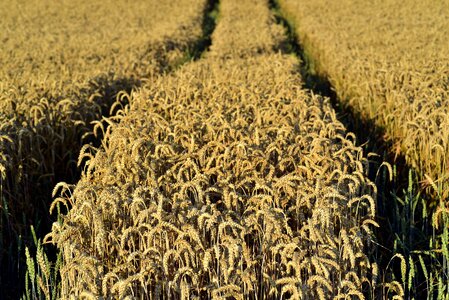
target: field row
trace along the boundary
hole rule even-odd
[[[378,257],[385,267],[391,266],[392,257],[403,256],[401,280],[407,299],[448,299],[449,293],[449,129],[449,45],[447,37],[449,33],[449,3],[445,1],[368,1],[346,0],[335,2],[323,0],[311,1],[279,0],[284,15],[296,28],[297,37],[303,45],[312,72],[328,78],[342,103],[364,122],[372,128],[362,128],[367,135],[375,129],[382,132],[381,142],[388,144],[398,170],[409,168],[409,174],[398,171],[394,183],[401,186],[397,190],[386,188],[381,192],[386,196],[380,200],[378,220],[384,220],[379,241],[387,251],[386,257]],[[393,269],[384,271],[397,277],[398,272]],[[358,136],[363,140],[374,140],[373,136]],[[404,157],[406,166],[401,161],[398,157]]]
[[[363,292],[372,292],[378,284],[377,265],[369,261],[364,246],[370,245],[372,230],[377,225],[374,220],[376,188],[365,176],[367,161],[360,148],[354,145],[354,138],[338,120],[328,100],[303,89],[297,59],[278,52],[286,38],[283,28],[276,24],[267,2],[252,0],[222,0],[220,4],[219,22],[212,36],[212,46],[203,58],[167,75],[159,77],[129,96],[129,105],[112,118],[100,148],[84,146],[78,160],[86,162],[81,180],[74,187],[61,183],[54,189],[58,197],[52,206],[65,205],[71,209],[53,227],[46,239],[55,243],[64,256],[61,272],[63,298],[179,298],[274,298],[287,297],[313,299],[356,297],[363,299]],[[401,287],[391,284],[391,293],[401,293]]]
[[[449,199],[449,101],[448,93],[449,71],[449,43],[446,37],[449,33],[449,6],[446,2],[430,3],[426,1],[403,1],[389,0],[382,4],[377,2],[366,3],[352,0],[346,0],[342,3],[331,2],[323,0],[315,1],[303,1],[281,0],[281,6],[297,27],[297,34],[315,64],[316,71],[329,77],[340,99],[366,118],[373,119],[378,126],[384,128],[386,132],[385,139],[392,142],[397,155],[404,155],[408,164],[421,172],[424,182],[438,198]]]
[[[51,201],[51,191],[57,180],[71,180],[76,177],[76,160],[81,143],[91,141],[92,130],[109,111],[120,91],[130,91],[155,76],[176,67],[187,60],[194,47],[202,38],[202,28],[207,2],[202,0],[182,0],[175,3],[155,1],[104,1],[100,4],[85,0],[65,1],[8,1],[2,4],[0,15],[0,39],[2,43],[0,54],[0,261],[1,268],[0,281],[5,289],[17,287],[16,283],[24,276],[23,242],[27,244],[31,243],[30,224],[40,231],[49,227],[48,209]]]

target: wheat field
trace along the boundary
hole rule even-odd
[[[330,1],[253,0],[109,1],[12,1],[2,4],[0,40],[0,187],[0,299],[447,299],[448,220],[446,179],[447,163],[447,96],[446,5],[413,1],[402,5],[396,0],[364,2],[356,0]],[[405,157],[407,165],[421,175],[418,183],[410,174],[405,195],[391,189],[388,183],[399,181],[395,161],[382,161],[382,153],[370,153],[360,132],[350,133],[336,101],[386,130],[382,142],[395,146],[389,151]],[[329,79],[337,98],[329,98],[306,82],[316,74]],[[434,231],[423,247],[416,237],[420,225]]]

